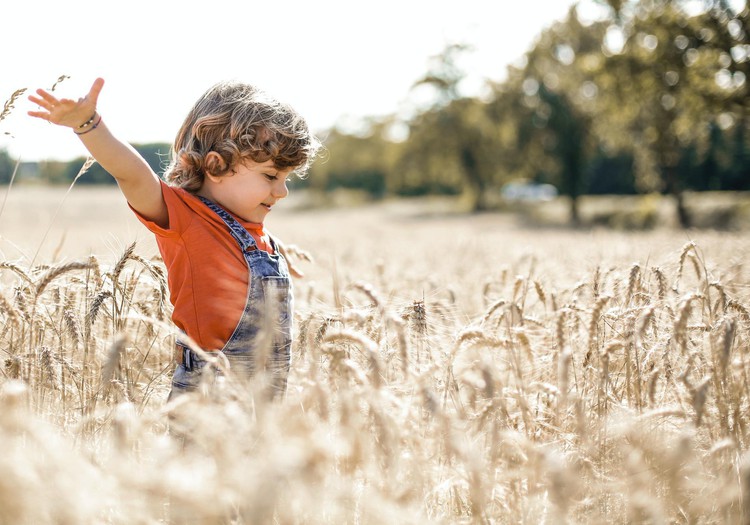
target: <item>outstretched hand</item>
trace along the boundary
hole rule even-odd
[[[59,99],[43,89],[36,89],[37,96],[31,94],[28,99],[40,107],[40,111],[29,111],[28,115],[59,125],[73,128],[77,128],[88,121],[96,112],[98,97],[104,83],[104,79],[96,78],[88,94],[77,101],[65,98]]]

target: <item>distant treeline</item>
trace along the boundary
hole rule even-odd
[[[21,168],[23,183],[31,179],[35,182],[47,184],[57,184],[66,185],[70,184],[80,171],[86,160],[83,156],[69,161],[43,161],[32,163],[25,163]],[[165,143],[142,144],[144,145],[135,144],[134,147],[157,173],[163,172],[169,161],[170,145]],[[114,180],[97,162],[87,170],[85,175],[78,180],[76,184],[117,184]],[[15,162],[5,150],[0,150],[0,184],[8,184],[16,167]]]
[[[460,85],[466,76],[460,65],[471,48],[463,44],[451,44],[428,64],[423,78],[412,87],[430,104],[415,104],[411,113],[368,118],[355,129],[338,127],[320,132],[326,146],[324,158],[318,160],[302,185],[322,191],[346,188],[361,190],[376,198],[388,195],[465,194],[475,209],[492,208],[503,185],[517,179],[553,185],[570,198],[570,220],[578,221],[578,196],[589,194],[627,194],[659,192],[673,196],[681,224],[691,223],[682,196],[685,190],[750,190],[750,8],[736,12],[723,0],[705,0],[700,3],[688,0],[602,0],[609,13],[597,22],[582,22],[573,6],[567,17],[543,31],[519,63],[509,67],[504,81],[487,85],[482,97],[463,97]],[[41,163],[38,176],[46,182],[69,182],[78,173],[83,158],[65,164]],[[168,145],[152,144],[137,147],[158,173],[167,163]],[[80,182],[113,182],[97,165]],[[0,151],[0,181],[8,181],[13,163]]]

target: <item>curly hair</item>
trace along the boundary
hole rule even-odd
[[[171,153],[171,162],[164,175],[167,182],[193,193],[197,192],[203,184],[206,172],[216,176],[226,175],[236,165],[248,159],[260,163],[272,160],[276,168],[281,170],[292,168],[301,177],[305,175],[321,145],[308,128],[306,121],[291,107],[276,100],[254,86],[239,82],[221,82],[213,86],[200,97],[188,114],[177,135]],[[209,152],[218,152],[221,162],[213,156],[208,157]]]

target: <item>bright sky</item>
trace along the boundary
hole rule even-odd
[[[283,1],[179,0],[39,0],[34,2],[7,0],[0,11],[3,20],[0,41],[3,52],[0,80],[0,103],[4,103],[17,88],[51,87],[60,74],[72,77],[58,86],[58,95],[76,98],[86,93],[97,75],[106,79],[98,107],[112,131],[129,142],[171,142],[187,111],[200,94],[218,80],[237,79],[252,82],[299,109],[315,131],[361,117],[396,113],[408,107],[410,85],[428,70],[429,57],[438,54],[448,42],[463,40],[476,48],[466,61],[469,89],[477,89],[485,79],[502,80],[507,65],[519,59],[544,27],[565,16],[574,0],[530,0],[519,2],[492,0],[382,0],[366,3],[347,0],[287,0]],[[24,160],[56,158],[66,160],[86,153],[71,131],[25,116],[33,106],[24,95],[8,118],[0,123],[0,145]]]

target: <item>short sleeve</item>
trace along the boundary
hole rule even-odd
[[[164,181],[160,181],[162,195],[167,208],[169,220],[169,224],[168,228],[163,228],[152,221],[144,217],[129,205],[130,208],[139,220],[146,228],[157,236],[166,237],[177,237],[181,235],[189,225],[193,217],[189,207],[182,197],[178,192],[185,191],[167,185]]]

